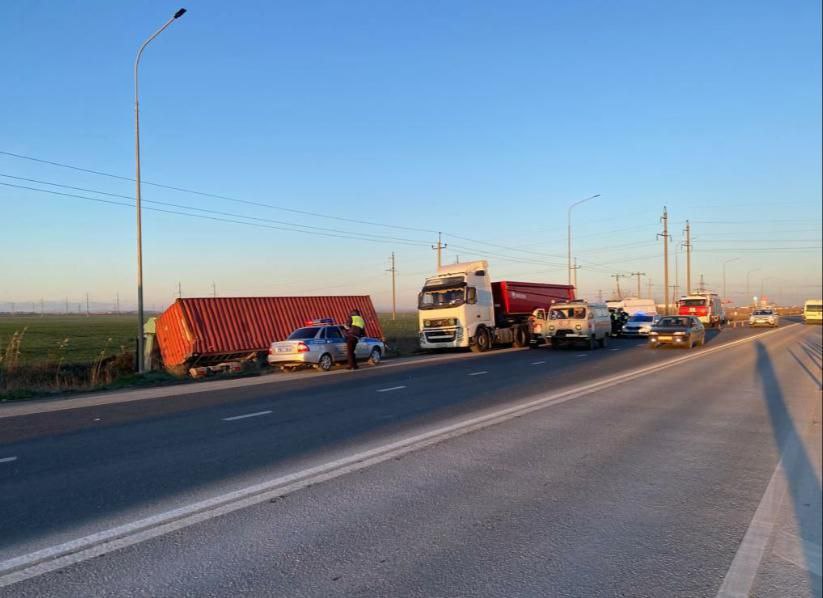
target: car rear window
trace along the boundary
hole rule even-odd
[[[631,322],[653,322],[654,317],[650,315],[641,314],[637,314],[632,316],[629,320]]]
[[[313,339],[317,334],[319,328],[315,327],[309,327],[305,328],[301,328],[296,330],[289,335],[288,340],[300,340]]]

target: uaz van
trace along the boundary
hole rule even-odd
[[[590,303],[583,300],[553,304],[548,312],[548,318],[543,328],[543,333],[547,341],[552,347],[556,348],[562,345],[574,345],[579,344],[593,350],[596,346],[606,347],[607,338],[611,330],[611,320],[607,305],[599,303]]]

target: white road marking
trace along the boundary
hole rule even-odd
[[[555,405],[588,395],[646,375],[653,374],[694,359],[702,359],[715,352],[753,341],[767,335],[787,330],[788,326],[719,345],[698,353],[691,353],[660,363],[650,365],[550,394],[533,397],[508,407],[465,419],[425,432],[297,472],[187,505],[168,511],[0,562],[0,587],[4,587],[57,570],[242,509],[303,488],[361,470],[406,454]]]
[[[579,354],[575,356],[578,358],[587,357],[590,355],[588,354]]]
[[[537,362],[532,362],[531,365],[539,365],[544,364],[547,362],[545,361],[535,361]]]
[[[271,414],[272,412],[271,410],[262,411],[246,414],[235,416],[223,418],[223,421],[234,421],[254,417]]]
[[[488,371],[477,371],[479,372],[474,372],[467,374],[470,376],[474,376],[483,375],[488,373]]]
[[[403,389],[407,387],[404,385],[399,385],[401,386],[396,386],[382,389],[378,389],[377,392],[381,393],[386,392]]]
[[[0,458],[0,463],[6,463],[15,461],[19,458],[16,456],[12,456],[10,457]]]
[[[618,348],[612,348],[608,350],[612,351],[620,351],[620,349]]]

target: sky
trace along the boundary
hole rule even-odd
[[[613,278],[639,271],[643,295],[663,296],[662,212],[669,210],[670,283],[685,291],[684,225],[688,218],[692,232],[692,279],[722,293],[724,269],[728,297],[740,305],[757,293],[788,305],[821,294],[821,16],[819,1],[662,2],[520,1],[384,2],[351,0],[292,3],[250,0],[242,3],[198,1],[146,48],[140,68],[144,278],[147,309],[163,309],[182,291],[183,296],[370,294],[379,309],[391,305],[390,254],[396,253],[399,308],[412,310],[423,279],[435,271],[437,231],[443,233],[444,263],[487,258],[493,279],[567,282],[567,209],[575,201],[600,194],[572,210],[573,248],[581,296],[609,298],[620,287],[636,289],[636,278]],[[163,1],[145,2],[7,0],[0,7],[0,311],[29,309],[43,298],[47,312],[89,301],[95,309],[110,309],[119,294],[122,310],[136,305],[136,266],[133,60],[138,47],[181,6]]]

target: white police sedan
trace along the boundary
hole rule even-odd
[[[285,341],[273,342],[270,347],[267,360],[270,365],[284,370],[307,366],[312,366],[327,372],[337,363],[347,363],[347,351],[344,327],[335,324],[329,319],[308,321],[306,326],[295,330]],[[361,337],[355,349],[355,355],[358,361],[367,361],[373,365],[378,365],[385,353],[385,346],[382,340],[369,337]]]

